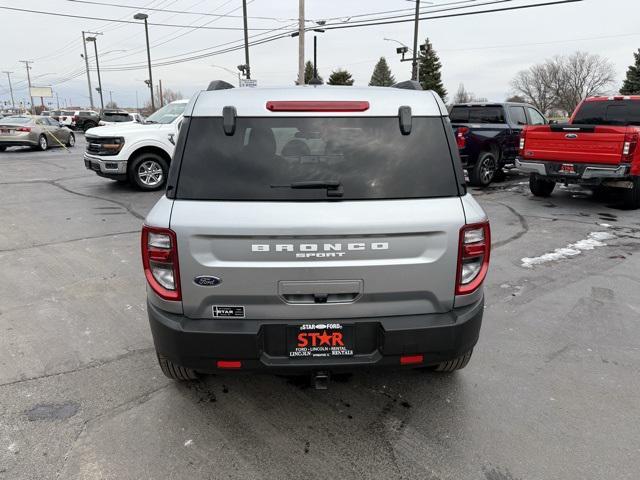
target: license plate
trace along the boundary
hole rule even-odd
[[[312,323],[288,328],[287,339],[287,349],[289,358],[322,358],[349,357],[354,355],[353,347],[354,343],[353,332],[353,326],[329,322],[327,323]]]
[[[14,134],[14,130],[12,130],[4,129],[0,131],[0,133],[3,135],[12,135]]]
[[[573,164],[562,164],[559,170],[560,173],[571,174],[575,174],[576,172],[575,168]]]

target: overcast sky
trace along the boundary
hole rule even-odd
[[[420,44],[428,35],[440,57],[444,84],[451,97],[461,82],[470,91],[494,101],[504,100],[510,91],[509,82],[517,72],[556,54],[567,54],[579,49],[607,57],[615,66],[619,85],[640,44],[640,2],[636,0],[586,0],[577,3],[455,18],[420,21]],[[146,56],[143,26],[0,10],[3,40],[0,55],[0,70],[11,70],[16,101],[27,97],[25,67],[18,60],[35,60],[31,70],[34,86],[52,85],[61,98],[76,104],[89,105],[86,74],[62,83],[58,82],[83,71],[81,30],[104,32],[98,39],[105,103],[110,89],[119,106],[136,106],[136,91],[141,105],[149,96],[143,81],[147,78],[146,68],[129,71],[107,71],[108,66],[128,64],[145,66]],[[397,80],[409,79],[411,62],[401,63],[395,49],[398,45],[383,38],[392,38],[411,46],[413,35],[413,23],[396,24],[326,31],[318,34],[318,62],[320,74],[326,79],[333,69],[346,67],[353,75],[356,85],[366,85],[379,56],[386,57]],[[183,54],[242,39],[242,18],[147,11],[150,22],[235,28],[240,30],[200,30],[149,26],[153,60]],[[240,50],[171,66],[153,67],[154,80],[162,79],[164,86],[179,91],[186,97],[203,88],[214,78],[237,82],[237,76],[213,64],[235,71],[238,64],[244,63],[244,52]],[[297,75],[297,39],[288,37],[250,48],[252,77],[262,85],[292,85]],[[332,19],[329,23],[352,21],[360,14],[413,8],[414,3],[406,0],[306,0],[306,17],[313,20]],[[248,0],[249,29],[280,29],[277,33],[294,29],[298,11],[298,0]],[[38,0],[22,1],[0,0],[3,6],[113,19],[131,19],[136,11],[118,7],[81,4],[68,0]],[[242,16],[241,0],[133,0],[125,3],[118,0],[94,0],[103,3]],[[451,8],[462,0],[423,0],[424,12]],[[550,0],[513,0],[490,6],[475,6],[475,10],[546,2]],[[10,100],[6,75],[0,76],[0,101]],[[313,35],[307,32],[306,57],[312,59]],[[252,30],[249,35],[274,35],[264,30]],[[468,5],[487,3],[496,0],[469,0]],[[92,72],[92,82],[97,86],[97,74]],[[399,15],[410,11],[376,16]]]

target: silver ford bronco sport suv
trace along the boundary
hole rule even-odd
[[[141,238],[144,271],[148,284],[148,315],[160,365],[167,377],[182,380],[230,369],[316,374],[320,376],[365,366],[428,367],[445,373],[465,367],[479,336],[484,304],[483,284],[489,265],[490,233],[487,215],[466,190],[460,159],[445,105],[435,93],[391,88],[307,87],[273,89],[232,89],[200,92],[187,105],[169,174],[166,193],[147,216]]]

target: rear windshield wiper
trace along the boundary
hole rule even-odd
[[[271,184],[271,188],[280,188],[303,189],[326,189],[327,196],[332,197],[342,197],[344,192],[341,182],[337,181],[300,181],[288,184],[280,185]]]

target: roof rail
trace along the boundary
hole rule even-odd
[[[234,88],[234,86],[227,82],[222,80],[215,80],[210,82],[207,88],[207,91],[221,90]]]

